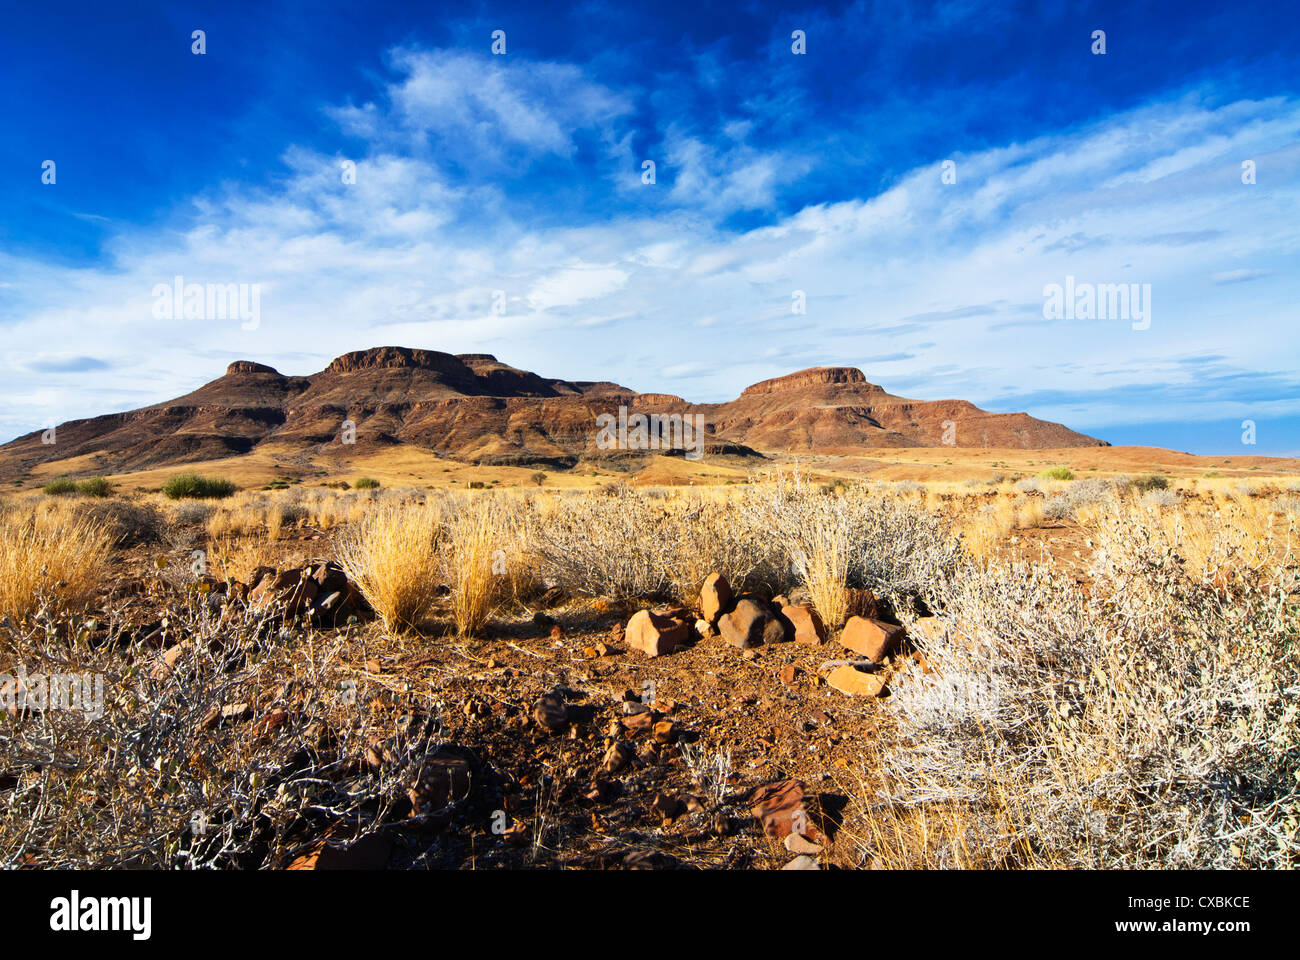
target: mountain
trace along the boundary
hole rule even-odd
[[[872,447],[943,446],[946,437],[956,447],[1054,448],[1107,445],[1063,426],[1018,413],[993,414],[960,400],[920,401],[893,396],[852,367],[817,367],[754,384],[728,403],[694,404],[671,394],[642,394],[614,383],[550,379],[512,367],[487,354],[452,354],[399,347],[381,347],[341,355],[316,375],[288,376],[252,360],[231,363],[223,376],[178,399],[135,410],[65,423],[56,427],[53,444],[43,443],[40,430],[0,446],[0,477],[18,477],[45,461],[69,460],[69,472],[121,473],[245,454],[264,444],[310,452],[339,442],[344,421],[352,422],[359,450],[387,444],[411,444],[463,462],[566,464],[608,455],[597,447],[597,417],[627,407],[630,413],[703,415],[708,443],[706,453],[800,452],[849,453]]]

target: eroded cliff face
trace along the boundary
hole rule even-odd
[[[829,385],[856,384],[864,385],[870,389],[883,392],[882,388],[868,383],[864,375],[860,370],[850,367],[817,367],[803,370],[779,377],[761,381],[746,388],[741,394],[741,398]]]
[[[58,425],[58,444],[42,444],[39,430],[0,447],[0,477],[20,476],[38,463],[93,455],[94,472],[120,472],[241,454],[267,442],[306,452],[337,440],[344,419],[354,423],[358,444],[412,444],[460,459],[571,461],[596,454],[597,418],[626,406],[631,412],[703,415],[711,443],[737,450],[843,453],[872,447],[929,446],[1046,448],[1103,445],[1101,441],[1022,413],[992,414],[961,400],[921,401],[892,396],[854,367],[835,366],[812,368],[756,383],[726,404],[694,404],[676,395],[637,392],[608,381],[564,381],[513,368],[489,354],[461,354],[388,346],[344,354],[311,376],[285,376],[269,366],[246,359],[229,364],[224,375],[185,396],[154,406]]]

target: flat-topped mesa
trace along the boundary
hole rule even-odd
[[[429,369],[437,371],[464,370],[466,366],[462,360],[448,353],[412,348],[387,346],[346,353],[333,360],[326,371],[333,373],[348,373],[366,369],[383,368]]]
[[[281,376],[275,368],[249,360],[241,360],[230,363],[226,370],[226,375],[243,374],[269,374]]]
[[[742,392],[741,397],[757,396],[776,392],[828,385],[861,384],[876,390],[880,388],[868,383],[862,372],[856,368],[831,366],[810,368],[790,374],[762,381],[748,387]]]

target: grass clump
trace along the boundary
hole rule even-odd
[[[102,577],[102,567],[110,556],[114,537],[103,524],[85,517],[67,516],[65,511],[50,513],[12,510],[0,515],[0,616],[20,623],[35,612],[45,600],[57,611],[71,609],[89,599]]]
[[[220,499],[231,496],[236,490],[235,483],[225,479],[204,477],[194,473],[176,475],[163,484],[161,491],[166,497],[173,500],[188,499]]]
[[[1132,483],[1132,487],[1141,493],[1146,493],[1157,490],[1166,490],[1168,487],[1168,478],[1157,474],[1152,474],[1135,479]]]
[[[367,476],[363,476],[356,479],[352,484],[353,488],[358,489],[378,489],[381,485],[379,481]]]
[[[42,487],[43,493],[50,496],[61,496],[74,494],[77,490],[77,484],[69,478],[61,477],[49,482]]]
[[[1065,466],[1054,466],[1040,472],[1037,476],[1042,479],[1050,479],[1066,481],[1075,479],[1075,475],[1071,469]]]
[[[441,511],[433,504],[385,502],[366,513],[335,542],[336,555],[350,579],[357,583],[365,598],[390,631],[413,630],[428,616],[440,582],[439,558],[442,536]]]
[[[113,491],[113,485],[105,478],[101,476],[87,479],[76,484],[76,490],[80,495],[101,498],[110,496]]]

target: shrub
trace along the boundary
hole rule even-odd
[[[167,497],[174,500],[187,499],[220,499],[231,496],[236,490],[234,483],[226,479],[204,477],[194,473],[186,473],[172,477],[162,485],[161,492]]]
[[[1040,472],[1037,476],[1042,479],[1052,479],[1066,481],[1075,479],[1075,475],[1067,466],[1054,466]]]
[[[1300,729],[1295,722],[1294,692],[1300,683],[1294,620],[1284,614],[1285,598],[1299,587],[1292,557],[1266,577],[1240,564],[1233,579],[1177,559],[1186,554],[1157,514],[1139,512],[1104,516],[1089,588],[1081,589],[1070,573],[1032,562],[998,561],[986,573],[964,568],[937,602],[954,628],[927,633],[925,654],[932,671],[896,688],[890,697],[898,724],[885,733],[877,761],[882,788],[861,798],[872,854],[893,865],[1086,868],[1283,867],[1295,865],[1294,812],[1300,804]],[[1236,549],[1224,539],[1216,550],[1229,557]]]
[[[1114,500],[1114,485],[1109,481],[1099,478],[1087,478],[1075,482],[1061,492],[1047,499],[1042,508],[1042,516],[1053,519],[1061,519],[1074,518],[1079,510],[1084,507],[1104,504]]]
[[[113,485],[103,476],[88,479],[77,483],[77,492],[81,495],[100,498],[108,497],[113,491]]]
[[[69,478],[63,477],[49,482],[42,487],[42,491],[47,495],[54,496],[70,495],[77,491],[77,484]]]
[[[370,477],[364,476],[358,478],[352,483],[352,487],[359,490],[364,489],[376,489],[381,486],[380,482]]]
[[[1157,474],[1150,474],[1136,479],[1132,481],[1133,488],[1142,493],[1146,493],[1155,490],[1165,490],[1168,486],[1168,478]]]
[[[539,471],[530,475],[530,480],[538,486],[540,487],[548,477],[544,472]]]

